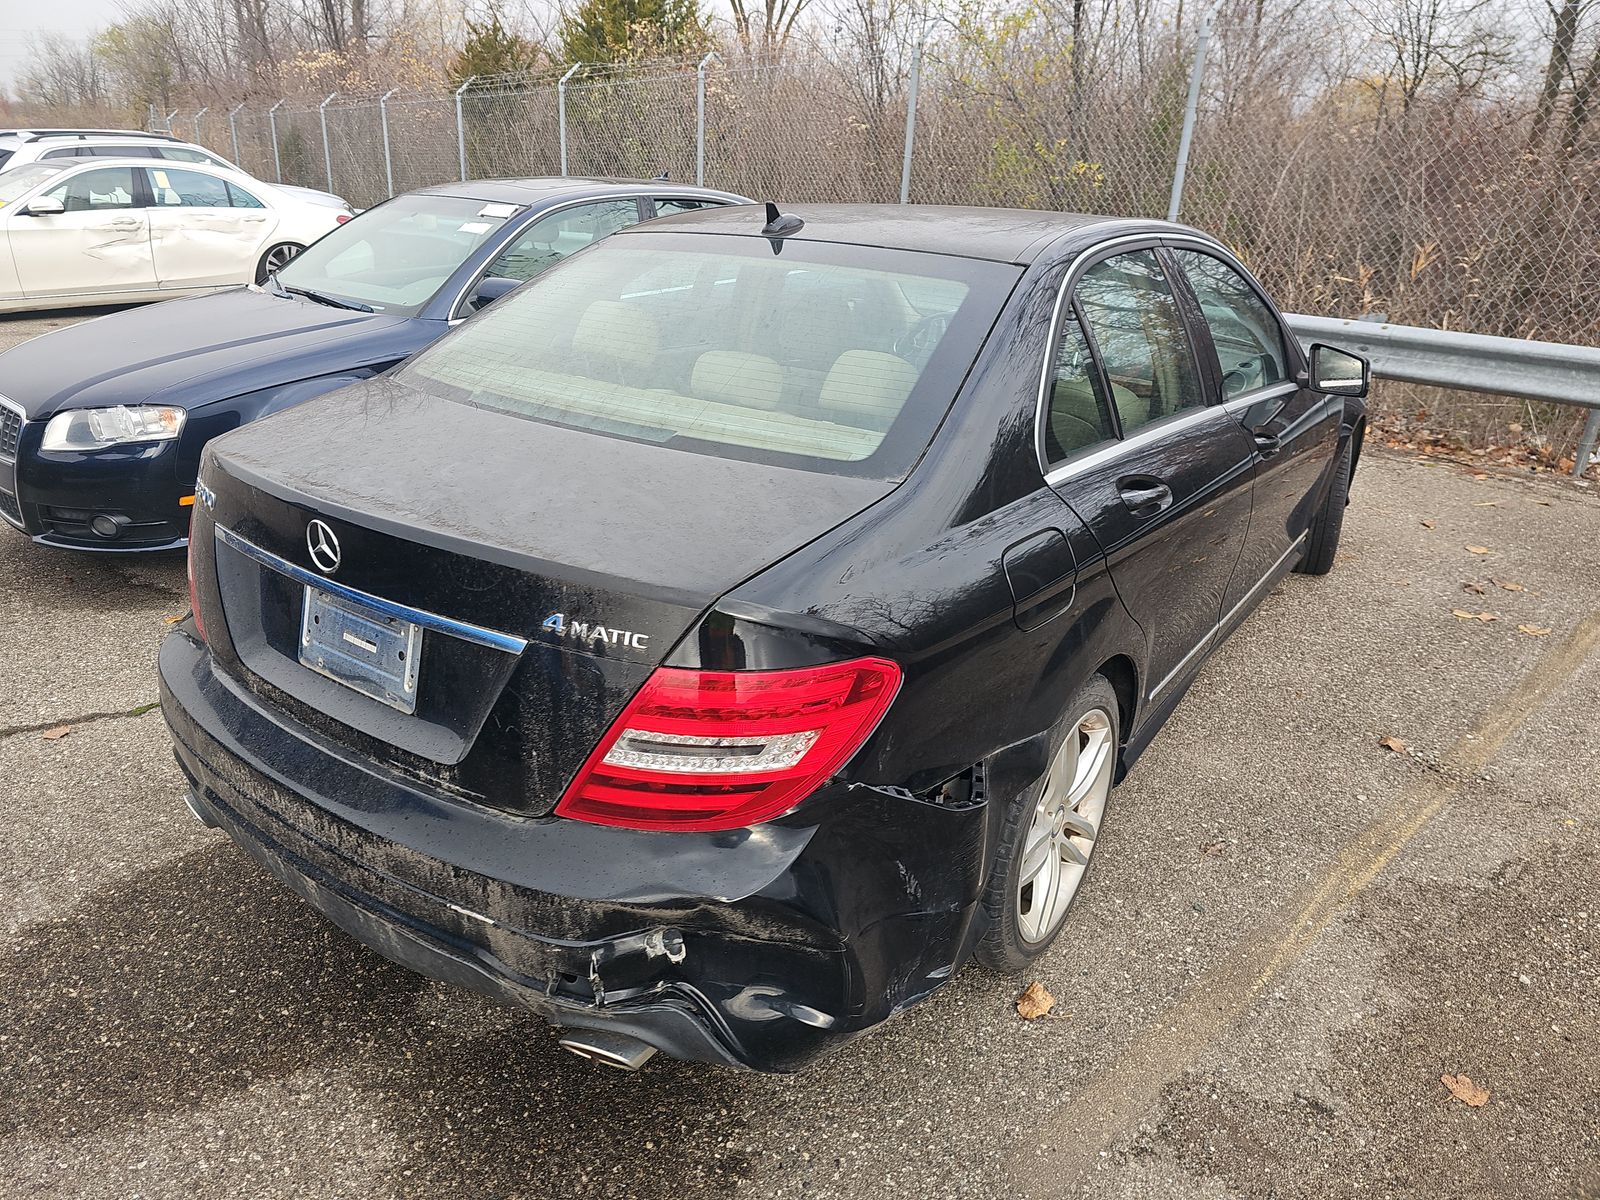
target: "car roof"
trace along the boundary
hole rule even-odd
[[[30,128],[0,130],[0,137],[9,137],[24,142],[43,140],[85,140],[91,138],[132,138],[163,142],[180,142],[174,135],[133,130],[95,129],[55,129]]]
[[[1181,227],[1160,221],[1116,218],[1100,215],[1037,210],[931,205],[861,204],[798,204],[781,207],[783,212],[801,217],[805,223],[799,231],[784,236],[784,241],[813,241],[909,250],[1027,265],[1064,236],[1104,228],[1105,233],[1175,232]],[[742,206],[703,210],[671,216],[621,233],[673,232],[759,236],[765,224],[765,211]]]
[[[531,205],[558,198],[637,194],[644,191],[683,196],[702,196],[719,199],[738,198],[732,193],[666,180],[657,180],[570,176],[484,179],[443,184],[417,189],[415,194],[445,195],[483,201]]]

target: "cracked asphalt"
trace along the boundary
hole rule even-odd
[[[45,551],[0,528],[0,914],[0,1197],[838,1197],[1263,1197],[1600,1197],[1600,496],[1562,481],[1490,474],[1369,450],[1333,575],[1286,580],[1219,652],[1114,800],[1095,868],[1064,935],[1029,978],[1000,981],[969,967],[932,1000],[796,1078],[764,1078],[657,1060],[636,1077],[600,1072],[559,1051],[541,1022],[394,968],[309,912],[221,837],[188,818],[155,699],[153,658],[167,621],[187,609],[181,558],[85,557]],[[1011,1002],[1031,976],[1058,998],[1054,1015],[1025,1024]],[[1440,1075],[1467,1074],[1490,1093],[1476,1109],[1449,1098]],[[0,345],[42,330],[44,320],[0,320]]]

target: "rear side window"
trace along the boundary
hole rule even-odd
[[[66,148],[56,149],[47,151],[38,157],[42,160],[51,160],[93,155],[94,151],[87,147],[75,146]]]
[[[619,237],[569,261],[482,313],[411,361],[399,377],[417,388],[526,418],[710,454],[879,478],[903,476],[924,448],[1016,276],[1016,267],[934,255],[792,242],[777,256],[766,239],[663,234]]]
[[[1219,361],[1225,400],[1291,380],[1291,374],[1282,329],[1275,315],[1246,278],[1217,257],[1199,251],[1177,250],[1173,252],[1201,306]]]
[[[266,207],[261,201],[251,194],[230,181],[226,182],[227,194],[232,207],[259,209]]]
[[[1047,464],[1053,465],[1084,450],[1115,439],[1116,431],[1101,381],[1094,365],[1087,341],[1075,313],[1069,310],[1065,316],[1048,387],[1044,443]]]
[[[685,212],[696,211],[703,208],[716,206],[716,202],[700,199],[678,198],[658,198],[654,200],[656,216],[662,217]]]
[[[1079,303],[1109,381],[1124,436],[1186,410],[1205,406],[1206,400],[1193,349],[1175,297],[1154,250],[1140,250],[1112,257],[1090,266],[1076,287]]]
[[[638,206],[634,199],[577,205],[537,220],[494,260],[487,272],[489,276],[525,281],[577,251],[608,235],[639,221]]]
[[[149,152],[152,156],[174,161],[205,164],[221,167],[230,167],[231,165],[211,154],[198,150],[185,147],[162,146],[150,148]]]
[[[228,186],[224,180],[197,172],[162,168],[149,168],[146,173],[151,183],[153,203],[156,207],[232,207]]]

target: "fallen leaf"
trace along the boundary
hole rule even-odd
[[[173,625],[180,622],[185,619],[185,614],[178,614],[180,615],[166,617],[163,622],[167,625]]]
[[[1499,501],[1485,501],[1483,502],[1473,502],[1473,507],[1499,507]]]
[[[1389,735],[1379,740],[1379,745],[1397,754],[1401,754],[1407,752],[1407,744],[1399,738],[1393,735]]]
[[[1475,582],[1463,581],[1462,586],[1463,590],[1469,593],[1479,595],[1486,594],[1487,590],[1484,586]]]
[[[1526,590],[1523,584],[1512,581],[1496,579],[1491,577],[1490,582],[1500,589],[1512,592],[1522,592]]]
[[[1476,473],[1471,477],[1477,481],[1481,481],[1486,480],[1489,476],[1485,473]]]
[[[1460,1101],[1470,1107],[1482,1107],[1490,1097],[1487,1089],[1477,1084],[1466,1074],[1455,1075],[1445,1074],[1440,1077],[1442,1083],[1450,1093],[1452,1098]]]
[[[1518,626],[1518,631],[1528,636],[1539,637],[1548,636],[1553,630],[1548,627],[1541,627],[1529,624],[1522,624]]]
[[[1468,545],[1464,548],[1470,553],[1478,555],[1486,555],[1491,552],[1489,548],[1475,545]]]
[[[1498,615],[1490,612],[1472,612],[1461,609],[1452,609],[1452,615],[1461,620],[1474,620],[1484,623],[1499,621]]]
[[[1032,981],[1016,999],[1016,1010],[1023,1019],[1031,1021],[1049,1014],[1054,1007],[1055,1001],[1051,993],[1038,981]]]
[[[1201,846],[1199,851],[1206,856],[1219,858],[1225,856],[1228,844],[1222,839],[1216,839]]]
[[[73,730],[73,726],[69,725],[62,725],[44,731],[40,736],[45,740],[58,740],[70,734]]]
[[[1436,527],[1436,522],[1431,519],[1425,519],[1421,521],[1421,527],[1428,529],[1432,529]]]

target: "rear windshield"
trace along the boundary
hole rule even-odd
[[[379,312],[408,316],[417,314],[475,249],[501,229],[507,219],[521,210],[516,205],[465,198],[421,194],[402,196],[368,210],[320,238],[277,273],[285,287],[303,288],[364,304]]]
[[[521,417],[715,455],[883,479],[903,478],[926,447],[1019,273],[1009,265],[912,252],[794,241],[775,246],[763,238],[645,232],[608,239],[541,275],[414,358],[400,376],[414,388]]]

